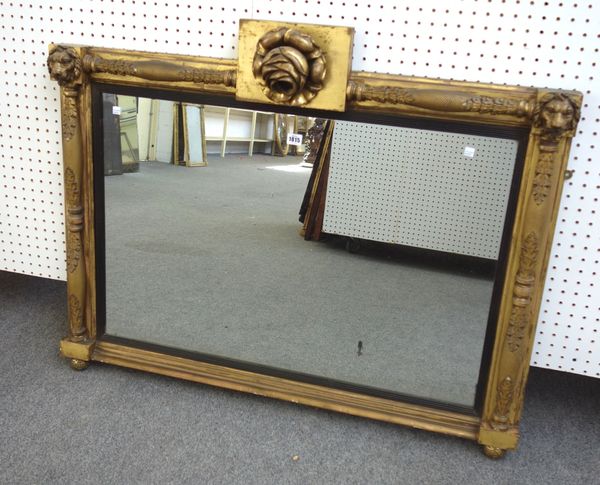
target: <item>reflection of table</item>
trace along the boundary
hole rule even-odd
[[[489,259],[497,259],[499,250],[518,143],[512,140],[471,135],[337,121],[333,138],[323,224],[323,232],[327,233]]]

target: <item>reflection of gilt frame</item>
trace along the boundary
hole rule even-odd
[[[339,89],[345,91],[345,106],[338,108],[348,116],[361,113],[523,128],[530,131],[517,198],[494,340],[489,343],[491,357],[480,412],[469,414],[389,399],[232,368],[107,341],[97,321],[96,270],[98,262],[95,250],[92,109],[92,85],[102,84],[212,95],[233,104],[237,95],[248,101],[250,94],[236,91],[236,80],[243,69],[245,80],[254,79],[262,88],[254,90],[263,109],[301,113],[304,108],[319,108],[321,89],[328,89],[329,73],[339,71],[334,53],[339,51],[336,34],[329,30],[315,41],[301,26],[270,23],[268,33],[255,25],[246,36],[264,34],[260,37],[242,40],[258,47],[255,57],[242,56],[238,61],[89,47],[51,46],[48,62],[51,77],[61,85],[67,241],[68,297],[69,334],[61,343],[61,351],[74,368],[83,369],[92,361],[110,363],[200,382],[477,440],[488,456],[497,457],[516,446],[531,352],[551,243],[571,140],[575,133],[582,100],[581,93],[574,92],[353,72]],[[333,111],[319,111],[312,115],[335,118]],[[306,31],[319,32],[319,26],[311,26]],[[339,35],[351,35],[347,28]],[[346,51],[344,64],[351,57]]]
[[[188,167],[198,167],[207,166],[208,162],[207,157],[204,108],[203,106],[189,103],[174,103],[173,108],[173,159],[175,165],[182,164]],[[188,108],[197,109],[199,118],[199,132],[190,134],[188,114]],[[194,159],[193,155],[190,151],[190,136],[195,136],[200,138],[201,148],[201,160]],[[183,130],[183,153],[180,153],[180,148],[179,144],[180,136],[180,125]]]

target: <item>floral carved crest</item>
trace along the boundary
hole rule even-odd
[[[322,52],[310,36],[297,30],[284,27],[267,32],[258,41],[253,62],[252,72],[263,87],[263,91],[272,101],[294,105],[304,105],[314,98],[322,88],[326,73],[326,61]]]
[[[80,76],[82,67],[80,58],[76,51],[72,48],[58,45],[53,48],[50,53],[47,60],[47,64],[50,76],[53,80],[57,81],[59,85],[64,86],[71,84],[74,81]]]

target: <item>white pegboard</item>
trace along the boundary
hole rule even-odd
[[[355,30],[353,69],[475,81],[577,89],[585,94],[582,117],[569,164],[576,175],[565,185],[532,361],[534,365],[600,377],[599,327],[600,311],[598,208],[600,177],[597,142],[600,123],[600,95],[598,85],[598,35],[600,31],[600,5],[592,0],[451,0],[359,1],[293,0],[242,0],[235,2],[205,0],[201,2],[121,0],[64,0],[59,2],[0,0],[0,151],[0,269],[65,280],[65,266],[58,86],[49,79],[44,65],[49,41],[232,58],[237,57],[238,18],[252,18],[353,26]]]
[[[334,129],[323,224],[323,232],[358,238],[496,260],[498,257],[518,145],[515,140],[401,127],[338,121]]]

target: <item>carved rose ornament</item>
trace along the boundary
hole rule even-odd
[[[314,98],[322,88],[326,73],[326,63],[325,58],[319,47],[313,41],[311,37],[297,30],[288,28],[280,28],[266,33],[259,39],[253,61],[253,74],[263,87],[263,91],[269,99],[279,103],[284,103],[292,105],[304,105]]]

